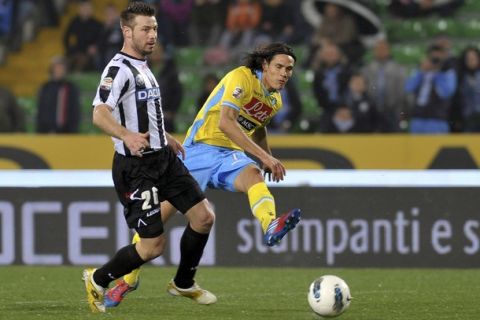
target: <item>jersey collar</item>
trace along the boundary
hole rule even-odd
[[[144,59],[139,59],[128,54],[124,52],[120,51],[119,54],[123,55],[128,58],[134,60],[138,61],[139,62],[145,62],[148,60]]]

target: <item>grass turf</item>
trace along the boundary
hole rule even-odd
[[[215,305],[201,306],[188,299],[169,296],[165,291],[166,283],[174,274],[175,268],[144,267],[140,289],[129,295],[119,307],[107,310],[106,315],[91,314],[86,303],[86,297],[79,267],[44,267],[9,266],[0,268],[0,319],[120,319],[147,320],[160,319],[164,320],[203,319],[260,319],[264,320],[277,319],[322,319],[309,310],[306,295],[310,282],[322,274],[334,274],[344,278],[350,287],[353,298],[351,306],[339,319],[346,320],[403,320],[480,319],[480,270],[412,269],[354,269],[256,268],[201,268],[197,277],[199,284],[217,294],[219,300]]]

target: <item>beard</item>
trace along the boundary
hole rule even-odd
[[[133,49],[137,52],[143,56],[147,56],[151,54],[154,50],[154,46],[151,47],[151,49],[150,49],[150,45],[141,43],[135,39],[133,39]]]
[[[146,56],[150,55],[153,51],[153,49],[141,48],[136,47],[135,50],[141,54],[142,56]]]

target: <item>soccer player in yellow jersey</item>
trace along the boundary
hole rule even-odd
[[[296,58],[291,48],[283,43],[273,43],[258,48],[246,56],[244,66],[233,69],[222,79],[207,99],[187,133],[184,143],[185,155],[184,163],[204,191],[207,187],[237,192],[247,193],[253,215],[258,219],[264,232],[265,245],[272,246],[278,243],[299,222],[301,213],[299,209],[294,209],[277,218],[274,198],[267,187],[262,170],[267,173],[270,179],[276,182],[283,180],[286,173],[284,165],[272,155],[267,140],[266,126],[283,105],[279,90],[283,89],[292,75]],[[172,295],[189,297],[201,304],[210,304],[216,302],[216,297],[211,293],[198,287],[198,290],[182,290],[182,288],[195,288],[194,283],[179,283],[175,277],[168,285],[167,290]],[[135,290],[138,285],[138,269],[120,280],[105,296],[105,306],[110,307],[117,306],[128,292]],[[165,222],[177,210],[166,201],[161,204],[162,217]],[[254,160],[247,156],[246,152],[258,158],[261,163],[261,169]],[[181,255],[180,265],[188,258]],[[134,237],[134,243],[139,238]]]

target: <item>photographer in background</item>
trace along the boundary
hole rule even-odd
[[[427,49],[427,55],[421,63],[420,68],[414,71],[412,75],[406,80],[405,89],[407,92],[413,94],[414,100],[414,106],[411,114],[410,127],[410,132],[416,134],[441,134],[450,132],[449,123],[448,121],[451,107],[452,98],[456,90],[457,84],[457,77],[456,72],[452,67],[445,64],[445,59],[444,48],[434,44]]]

